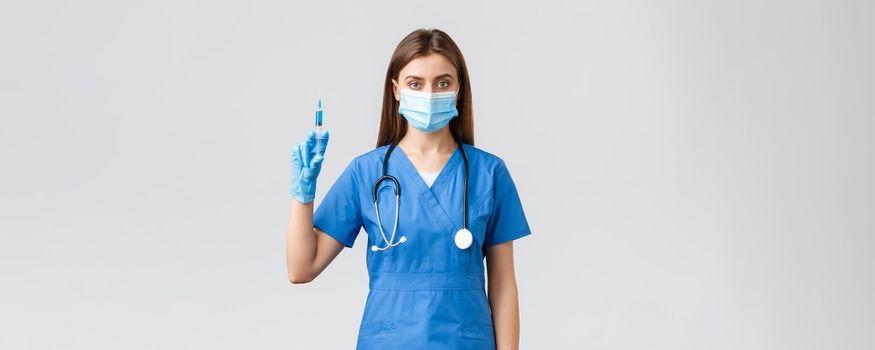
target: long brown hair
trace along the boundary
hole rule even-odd
[[[418,29],[407,35],[397,46],[390,60],[385,81],[382,112],[377,143],[377,147],[399,142],[407,132],[407,121],[398,112],[399,102],[395,100],[392,80],[397,79],[401,69],[414,59],[433,52],[438,53],[448,58],[456,68],[460,86],[456,103],[459,114],[450,121],[449,125],[451,133],[456,141],[474,145],[472,102],[469,76],[463,55],[454,41],[443,31],[436,29]]]

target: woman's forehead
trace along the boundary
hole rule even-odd
[[[401,79],[406,79],[411,76],[427,79],[432,79],[447,74],[455,78],[457,76],[455,67],[451,61],[443,55],[436,53],[432,53],[427,55],[418,57],[410,61],[401,71],[399,75]]]

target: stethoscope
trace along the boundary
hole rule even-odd
[[[406,236],[401,236],[398,241],[393,243],[397,228],[398,222],[398,214],[400,206],[400,184],[397,178],[387,173],[388,160],[392,151],[398,144],[393,142],[389,147],[383,159],[382,176],[376,180],[372,190],[374,207],[378,225],[382,238],[386,245],[381,248],[374,244],[371,248],[372,251],[382,251],[401,244],[407,241]],[[378,198],[377,194],[379,186],[382,182],[388,180],[394,183],[395,203],[396,213],[391,236],[387,239],[382,226],[380,214],[378,208]],[[455,244],[459,249],[466,249],[471,246],[473,239],[472,233],[467,229],[467,211],[468,175],[469,173],[467,156],[461,143],[457,144],[463,157],[465,168],[463,215],[463,228],[457,231],[454,238]]]

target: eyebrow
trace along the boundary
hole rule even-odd
[[[436,80],[442,78],[446,77],[447,78],[453,78],[452,75],[448,74],[443,74],[435,78]],[[413,79],[424,80],[423,78],[416,76],[412,75],[408,75],[405,79]]]

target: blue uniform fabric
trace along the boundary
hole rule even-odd
[[[350,249],[363,226],[368,236],[366,261],[370,287],[358,334],[357,349],[495,349],[493,324],[485,286],[485,254],[488,247],[531,234],[516,187],[504,162],[494,155],[463,143],[469,161],[468,226],[473,235],[473,246],[463,250],[455,246],[454,235],[463,225],[464,160],[457,147],[430,188],[426,184],[402,150],[396,147],[390,156],[388,173],[398,178],[401,185],[401,200],[396,240],[404,235],[408,241],[385,251],[371,251],[371,245],[384,246],[376,220],[371,193],[374,182],[381,176],[382,162],[388,146],[382,146],[354,158],[331,187],[314,213],[314,225]],[[392,183],[385,180],[378,190],[380,215],[387,238],[391,233],[395,212],[395,200]]]

